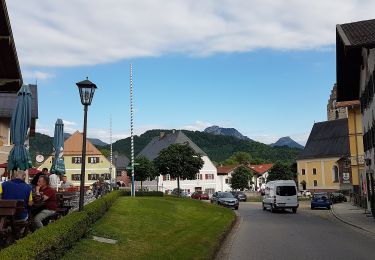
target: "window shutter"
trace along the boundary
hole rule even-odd
[[[164,174],[163,176],[163,181],[167,180],[166,179],[166,176]]]

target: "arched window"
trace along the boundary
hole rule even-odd
[[[332,169],[333,182],[339,182],[339,170],[337,166],[335,164]]]

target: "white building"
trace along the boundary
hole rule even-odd
[[[168,134],[161,132],[159,136],[152,139],[148,145],[140,152],[138,156],[143,156],[153,161],[159,154],[162,149],[166,148],[172,144],[183,144],[187,143],[197,153],[201,155],[204,162],[202,169],[197,174],[194,180],[180,180],[180,188],[187,192],[202,191],[211,194],[217,190],[217,183],[218,177],[216,168],[211,161],[205,152],[202,150],[181,131],[173,131],[172,133]],[[161,175],[154,180],[144,181],[142,185],[144,189],[153,190],[157,190],[169,193],[170,192],[177,187],[177,180],[172,178],[168,175]],[[140,189],[140,182],[135,182],[136,189]]]

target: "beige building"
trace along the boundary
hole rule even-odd
[[[83,135],[77,131],[67,139],[64,143],[64,159],[66,174],[65,174],[72,183],[76,186],[80,186],[80,180],[82,156],[82,149]],[[86,148],[86,162],[85,181],[85,185],[90,185],[97,181],[101,177],[108,181],[110,180],[110,161],[87,139]],[[45,167],[50,169],[52,165],[52,156],[49,156],[42,165],[38,166],[40,170]],[[113,164],[112,169],[112,178],[115,178],[116,169]]]
[[[337,104],[337,86],[335,83],[331,92],[330,97],[328,101],[327,108],[327,119],[328,121],[340,119],[349,117],[348,116],[348,112],[346,107],[337,107],[336,102]]]

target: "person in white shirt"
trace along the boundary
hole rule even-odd
[[[58,189],[60,185],[60,180],[59,176],[58,176],[53,172],[51,173],[50,173],[49,177],[50,187],[56,190],[58,190]]]

